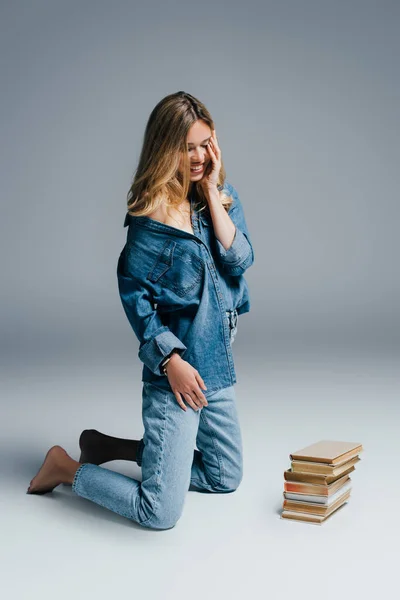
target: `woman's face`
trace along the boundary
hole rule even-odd
[[[191,127],[187,136],[187,148],[190,164],[190,181],[199,181],[203,176],[211,159],[207,147],[208,143],[212,133],[210,128],[204,121],[198,120]],[[179,166],[179,171],[182,172],[183,162],[182,157]],[[200,169],[193,169],[197,164]]]

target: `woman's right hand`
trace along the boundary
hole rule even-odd
[[[186,407],[182,398],[196,411],[204,406],[208,405],[206,398],[200,388],[200,384],[205,390],[207,388],[202,378],[197,370],[181,357],[179,353],[175,352],[171,357],[166,366],[166,373],[172,390],[181,408],[186,411]]]

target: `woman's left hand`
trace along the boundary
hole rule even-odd
[[[221,151],[218,145],[215,130],[212,130],[212,136],[209,142],[207,147],[211,160],[205,173],[203,177],[200,181],[200,184],[205,192],[211,189],[215,189],[218,184],[218,180],[221,167]]]

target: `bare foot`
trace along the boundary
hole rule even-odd
[[[70,462],[80,464],[70,458],[66,451],[60,446],[53,446],[47,453],[44,461],[36,476],[31,480],[30,485],[27,491],[28,494],[43,494],[51,492],[57,486],[61,483],[68,483],[67,479],[70,479],[70,475],[66,466]]]

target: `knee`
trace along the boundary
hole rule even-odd
[[[232,469],[228,472],[226,472],[220,482],[215,486],[215,490],[223,493],[227,493],[236,491],[240,484],[243,478],[243,468],[241,463]]]
[[[227,478],[223,485],[224,491],[228,492],[232,492],[236,491],[240,484],[242,480],[242,476],[238,476],[236,477],[231,477]]]
[[[172,529],[177,523],[180,518],[182,513],[182,509],[178,509],[175,507],[160,506],[153,510],[152,514],[145,519],[146,520],[139,521],[139,524],[144,527],[157,530],[165,530]]]

